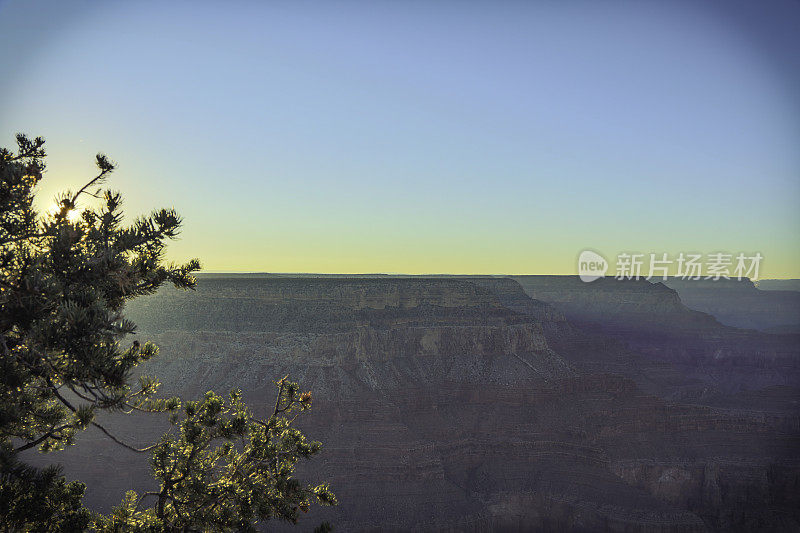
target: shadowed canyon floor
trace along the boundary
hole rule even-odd
[[[315,393],[314,410],[299,422],[308,435],[325,443],[323,455],[303,467],[300,475],[330,481],[342,505],[332,509],[315,509],[302,526],[306,530],[327,519],[340,531],[472,531],[552,529],[634,531],[750,530],[759,526],[783,531],[800,529],[800,337],[727,327],[709,315],[686,308],[675,291],[662,284],[605,280],[587,285],[571,277],[222,276],[204,275],[195,293],[166,290],[131,304],[129,315],[140,327],[139,338],[156,341],[162,354],[145,369],[161,378],[164,392],[188,396],[240,387],[258,414],[265,414],[274,397],[272,381],[287,374]],[[67,473],[88,482],[88,504],[105,511],[120,501],[126,489],[144,490],[152,484],[147,457],[127,453],[91,431],[81,438],[81,445],[55,455],[28,457],[63,462]],[[112,417],[106,421],[122,436],[142,444],[152,441],[167,428],[146,417]]]

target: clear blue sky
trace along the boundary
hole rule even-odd
[[[761,252],[763,277],[800,277],[800,1],[626,2],[67,2],[0,1],[0,142],[9,146],[17,130],[47,138],[50,170],[41,192],[50,200],[60,189],[79,186],[91,172],[92,155],[101,150],[120,163],[111,186],[124,192],[131,214],[174,205],[185,217],[184,238],[172,247],[172,258],[200,257],[209,271],[244,271],[523,273],[573,273],[578,252],[589,247],[613,257],[619,252]]]

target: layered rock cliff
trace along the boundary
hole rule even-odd
[[[772,331],[800,331],[800,292],[788,290],[760,290],[749,279],[711,280],[686,280],[671,278],[663,283],[677,292],[685,305],[692,309],[713,315],[722,323],[734,327]]]
[[[316,480],[330,480],[342,504],[335,509],[314,510],[313,522],[329,520],[341,531],[497,531],[558,530],[663,531],[747,530],[757,524],[778,529],[800,528],[797,449],[800,429],[796,411],[781,398],[769,406],[751,409],[681,400],[675,391],[704,385],[676,362],[628,347],[621,333],[605,325],[596,330],[579,321],[569,322],[572,309],[557,302],[584,298],[576,292],[562,296],[563,287],[529,297],[516,281],[506,278],[203,277],[196,294],[167,290],[131,305],[129,315],[141,325],[141,339],[151,338],[161,346],[161,355],[145,369],[161,377],[165,392],[193,396],[212,388],[220,392],[239,386],[256,412],[264,415],[274,399],[272,381],[287,374],[315,392],[314,410],[299,422],[309,435],[325,443],[323,455],[300,472]],[[91,431],[79,446],[59,454],[69,473],[90,482],[88,502],[106,511],[128,488],[145,489],[151,484],[146,457],[128,455]],[[138,418],[112,417],[105,422],[121,436],[145,445],[165,429]],[[667,317],[689,312],[664,288],[634,290]],[[643,316],[648,306],[631,294],[618,298],[610,288],[605,301]],[[679,317],[675,329],[681,331],[692,322]],[[665,348],[658,339],[649,342],[654,353]],[[595,316],[611,316],[601,304]],[[723,364],[713,369],[722,375],[730,370]],[[642,325],[658,323],[640,315]]]
[[[515,278],[530,296],[551,304],[564,313],[568,320],[584,332],[617,339],[641,361],[661,367],[656,373],[668,367],[679,372],[679,376],[664,376],[662,386],[672,382],[672,398],[686,397],[694,400],[718,402],[720,393],[732,400],[743,391],[752,391],[774,386],[786,387],[794,391],[800,386],[800,335],[774,335],[726,326],[718,322],[712,315],[692,310],[685,306],[677,292],[661,283],[651,283],[645,280],[619,280],[607,278],[584,284],[577,276],[521,276]],[[589,363],[601,366],[606,363],[593,357]]]
[[[352,386],[352,379],[359,380],[359,386],[382,388],[447,379],[463,382],[546,380],[571,374],[567,364],[549,349],[540,321],[502,306],[498,296],[478,284],[456,279],[377,279],[327,278],[217,279],[206,279],[195,294],[168,291],[131,309],[129,314],[145,331],[152,332],[172,354],[196,353],[203,339],[216,343],[215,350],[227,359],[230,345],[247,358],[247,370],[278,366],[324,369],[343,374],[338,378],[321,384],[304,371],[296,377],[315,389]],[[205,381],[191,380],[200,388],[208,385]]]

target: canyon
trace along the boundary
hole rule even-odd
[[[670,278],[663,283],[678,292],[683,303],[692,309],[711,314],[724,324],[735,327],[760,330],[777,333],[800,333],[800,291],[790,289],[792,280],[763,280],[758,282],[758,286],[748,279],[734,279],[702,280]]]
[[[221,393],[239,387],[256,414],[265,415],[274,399],[274,381],[286,375],[314,393],[314,408],[297,423],[312,438],[324,442],[323,454],[299,468],[298,476],[311,481],[329,480],[341,503],[336,508],[314,509],[299,525],[305,531],[326,519],[339,531],[659,531],[798,530],[800,521],[800,335],[768,332],[767,307],[754,307],[747,319],[761,326],[747,329],[724,323],[733,319],[691,309],[670,284],[604,279],[586,284],[571,276],[378,276],[224,275],[201,274],[197,291],[183,292],[170,288],[130,303],[127,314],[139,327],[136,339],[155,341],[162,353],[141,371],[160,377],[163,393],[195,397],[211,389]],[[63,463],[67,475],[87,481],[87,504],[104,512],[119,503],[126,489],[146,490],[152,486],[147,457],[120,450],[96,431],[88,430],[75,447],[50,455],[27,454],[30,461]],[[154,441],[167,428],[159,417],[111,415],[102,420],[120,436],[143,445]],[[713,286],[694,301],[714,302]],[[723,306],[736,308],[734,293]],[[781,310],[778,323],[792,312]]]

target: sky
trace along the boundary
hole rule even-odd
[[[620,253],[761,253],[761,278],[800,278],[800,3],[796,0],[754,2],[720,1],[497,2],[459,1],[355,2],[62,2],[0,0],[0,145],[12,147],[15,132],[44,136],[48,146],[48,170],[39,192],[46,205],[62,190],[79,188],[92,174],[94,153],[104,152],[119,165],[108,185],[123,193],[130,217],[161,207],[175,207],[185,220],[181,239],[170,245],[170,259],[200,258],[206,271],[266,272],[572,274],[580,251],[593,249],[612,261]]]

